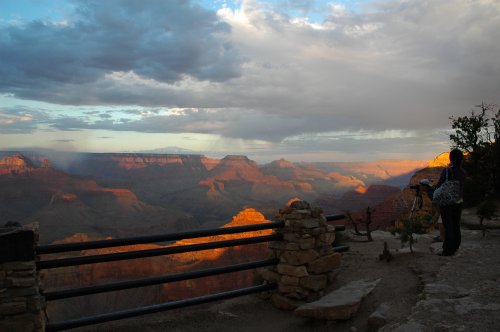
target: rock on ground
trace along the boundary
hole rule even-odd
[[[354,281],[328,294],[317,301],[302,305],[294,311],[297,315],[308,317],[331,320],[347,320],[354,316],[358,310],[362,300],[367,295],[374,289],[381,279],[378,279],[373,281],[361,280]]]

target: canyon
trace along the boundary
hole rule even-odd
[[[35,222],[39,224],[41,244],[76,242],[110,238],[166,233],[269,222],[290,199],[297,197],[321,208],[327,214],[350,212],[354,218],[363,218],[366,207],[372,208],[372,227],[384,229],[391,226],[408,208],[402,202],[411,201],[413,193],[409,187],[424,177],[436,181],[439,170],[446,162],[447,155],[440,156],[433,161],[390,160],[358,163],[293,163],[283,159],[260,165],[245,156],[227,156],[219,160],[199,155],[123,154],[70,154],[60,153],[48,156],[42,153],[19,151],[7,152],[0,152],[0,224],[15,222],[26,224]],[[266,258],[266,243],[244,246],[118,262],[55,269],[44,272],[44,285],[49,290],[168,274],[252,261]],[[48,308],[51,318],[56,320],[207,294],[252,285],[255,277],[249,270],[231,274],[115,292],[53,302]],[[79,252],[83,255],[118,252],[215,241],[238,237],[238,234],[197,239],[183,240],[176,243],[140,245]],[[259,231],[249,235],[267,234],[271,231]]]
[[[245,208],[252,206],[271,220],[276,211],[292,198],[297,197],[323,209],[328,214],[352,212],[382,203],[389,197],[399,194],[407,185],[411,177],[417,170],[425,168],[429,162],[424,160],[391,160],[355,163],[293,163],[282,159],[260,165],[244,156],[227,156],[221,160],[200,155],[176,155],[117,153],[50,153],[23,151],[1,151],[0,156],[0,224],[11,221],[23,224],[34,222],[40,223],[41,243],[45,244],[68,237],[76,233],[85,233],[92,237],[112,237],[219,227]]]

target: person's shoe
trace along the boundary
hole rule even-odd
[[[451,253],[441,252],[436,254],[439,256],[453,256],[453,254]]]

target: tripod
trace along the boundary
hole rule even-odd
[[[413,201],[409,218],[411,220],[414,213],[415,212],[420,209],[421,209],[423,205],[422,192],[420,186],[421,185],[414,185],[409,187],[414,190],[415,190],[415,195]]]
[[[415,190],[415,195],[413,200],[412,205],[408,219],[408,232],[410,248],[410,251],[413,252],[413,250],[412,245],[414,240],[413,237],[413,223],[414,213],[418,210],[422,208],[423,204],[422,194],[421,187],[420,185],[414,185],[409,187],[414,190]]]

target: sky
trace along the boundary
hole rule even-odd
[[[500,0],[361,0],[357,1],[297,0],[225,0],[106,0],[0,0],[0,150],[47,148],[61,151],[190,153],[219,158],[231,154],[244,155],[263,163],[282,158],[294,161],[368,161],[384,159],[431,159],[450,148],[450,118],[469,114],[479,103],[500,103]]]

